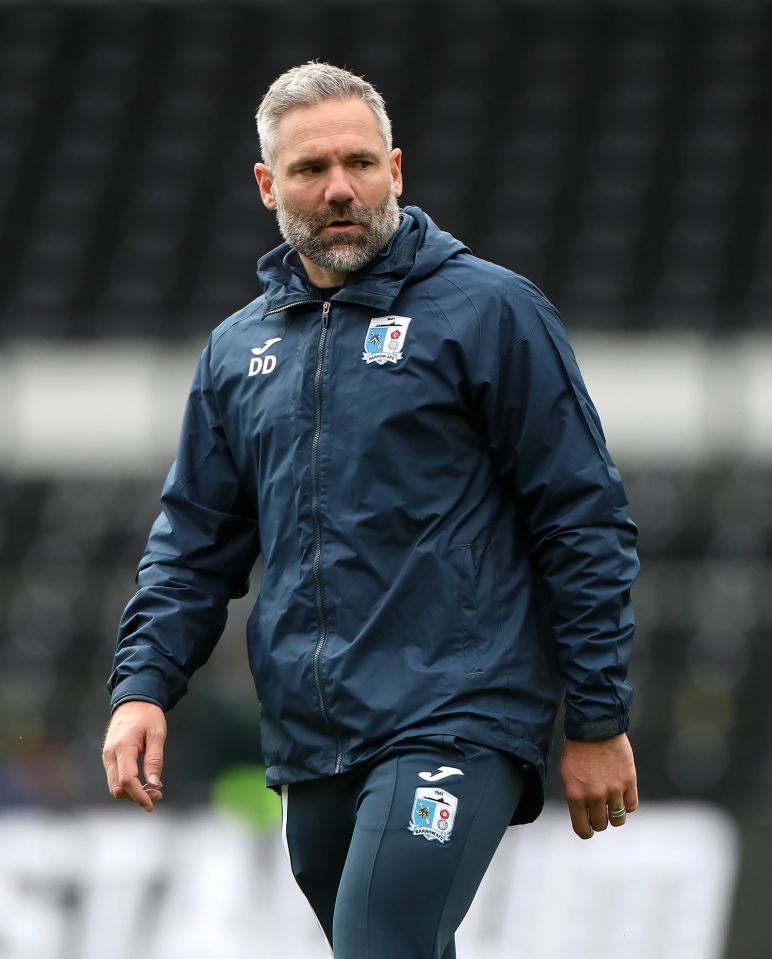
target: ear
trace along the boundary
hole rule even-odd
[[[263,163],[255,163],[254,172],[264,206],[270,210],[276,210],[276,202],[273,191],[274,181],[273,174],[270,168]]]
[[[390,170],[394,186],[394,192],[396,197],[400,197],[403,189],[402,168],[402,151],[398,147],[392,150],[390,158]]]

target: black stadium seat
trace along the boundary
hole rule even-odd
[[[769,223],[772,216],[772,7],[705,3],[641,6],[624,5],[411,3],[406,0],[381,8],[341,3],[329,17],[319,4],[156,3],[0,4],[0,332],[10,336],[22,321],[26,333],[85,335],[133,332],[162,338],[209,325],[258,293],[253,262],[276,238],[275,225],[260,207],[250,170],[258,151],[252,120],[257,98],[271,79],[288,66],[316,55],[366,73],[383,91],[394,115],[396,141],[405,147],[406,201],[424,204],[437,221],[458,233],[475,250],[534,278],[578,324],[612,309],[622,325],[659,325],[658,314],[681,315],[685,325],[767,324],[772,288]],[[393,31],[394,22],[410,23],[411,30]]]

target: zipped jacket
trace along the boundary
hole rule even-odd
[[[463,738],[510,753],[528,770],[528,787],[512,821],[530,821],[541,811],[544,772],[558,706],[565,699],[565,735],[576,740],[604,739],[627,730],[631,690],[625,681],[634,628],[630,591],[638,566],[625,494],[557,311],[533,284],[502,267],[480,260],[415,207],[407,207],[387,248],[367,267],[351,274],[330,300],[310,285],[297,253],[285,244],[260,259],[263,294],[216,329],[203,352],[185,412],[180,445],[137,576],[138,589],[121,621],[110,689],[113,705],[142,698],[168,710],[183,696],[192,673],[207,660],[224,627],[229,599],[243,594],[259,554],[264,566],[260,595],[248,624],[249,659],[261,706],[261,733],[269,786],[338,774],[370,760],[402,738],[437,735]]]

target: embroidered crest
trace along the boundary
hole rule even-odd
[[[416,790],[410,819],[407,829],[415,835],[422,836],[430,841],[436,840],[443,844],[451,838],[458,802],[457,798],[441,788],[420,787]]]
[[[383,365],[390,362],[394,363],[403,358],[403,345],[411,318],[393,315],[371,318],[366,336],[362,358],[368,365],[374,362]]]

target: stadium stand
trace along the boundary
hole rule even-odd
[[[0,203],[2,214],[1,330],[74,335],[125,333],[171,336],[229,313],[257,293],[253,260],[274,241],[273,223],[260,209],[250,170],[258,151],[252,123],[256,97],[282,68],[316,55],[365,71],[384,91],[396,121],[396,140],[406,148],[408,200],[418,202],[480,253],[531,276],[563,307],[582,306],[589,326],[611,308],[631,326],[647,326],[676,307],[703,328],[731,326],[738,314],[765,324],[770,301],[769,204],[772,193],[772,14],[769,5],[679,4],[481,4],[403,3],[389,5],[389,18],[369,5],[345,7],[345,17],[326,16],[317,4],[271,4],[270,43],[264,43],[266,7],[231,3],[70,5],[10,4],[0,7]]]

